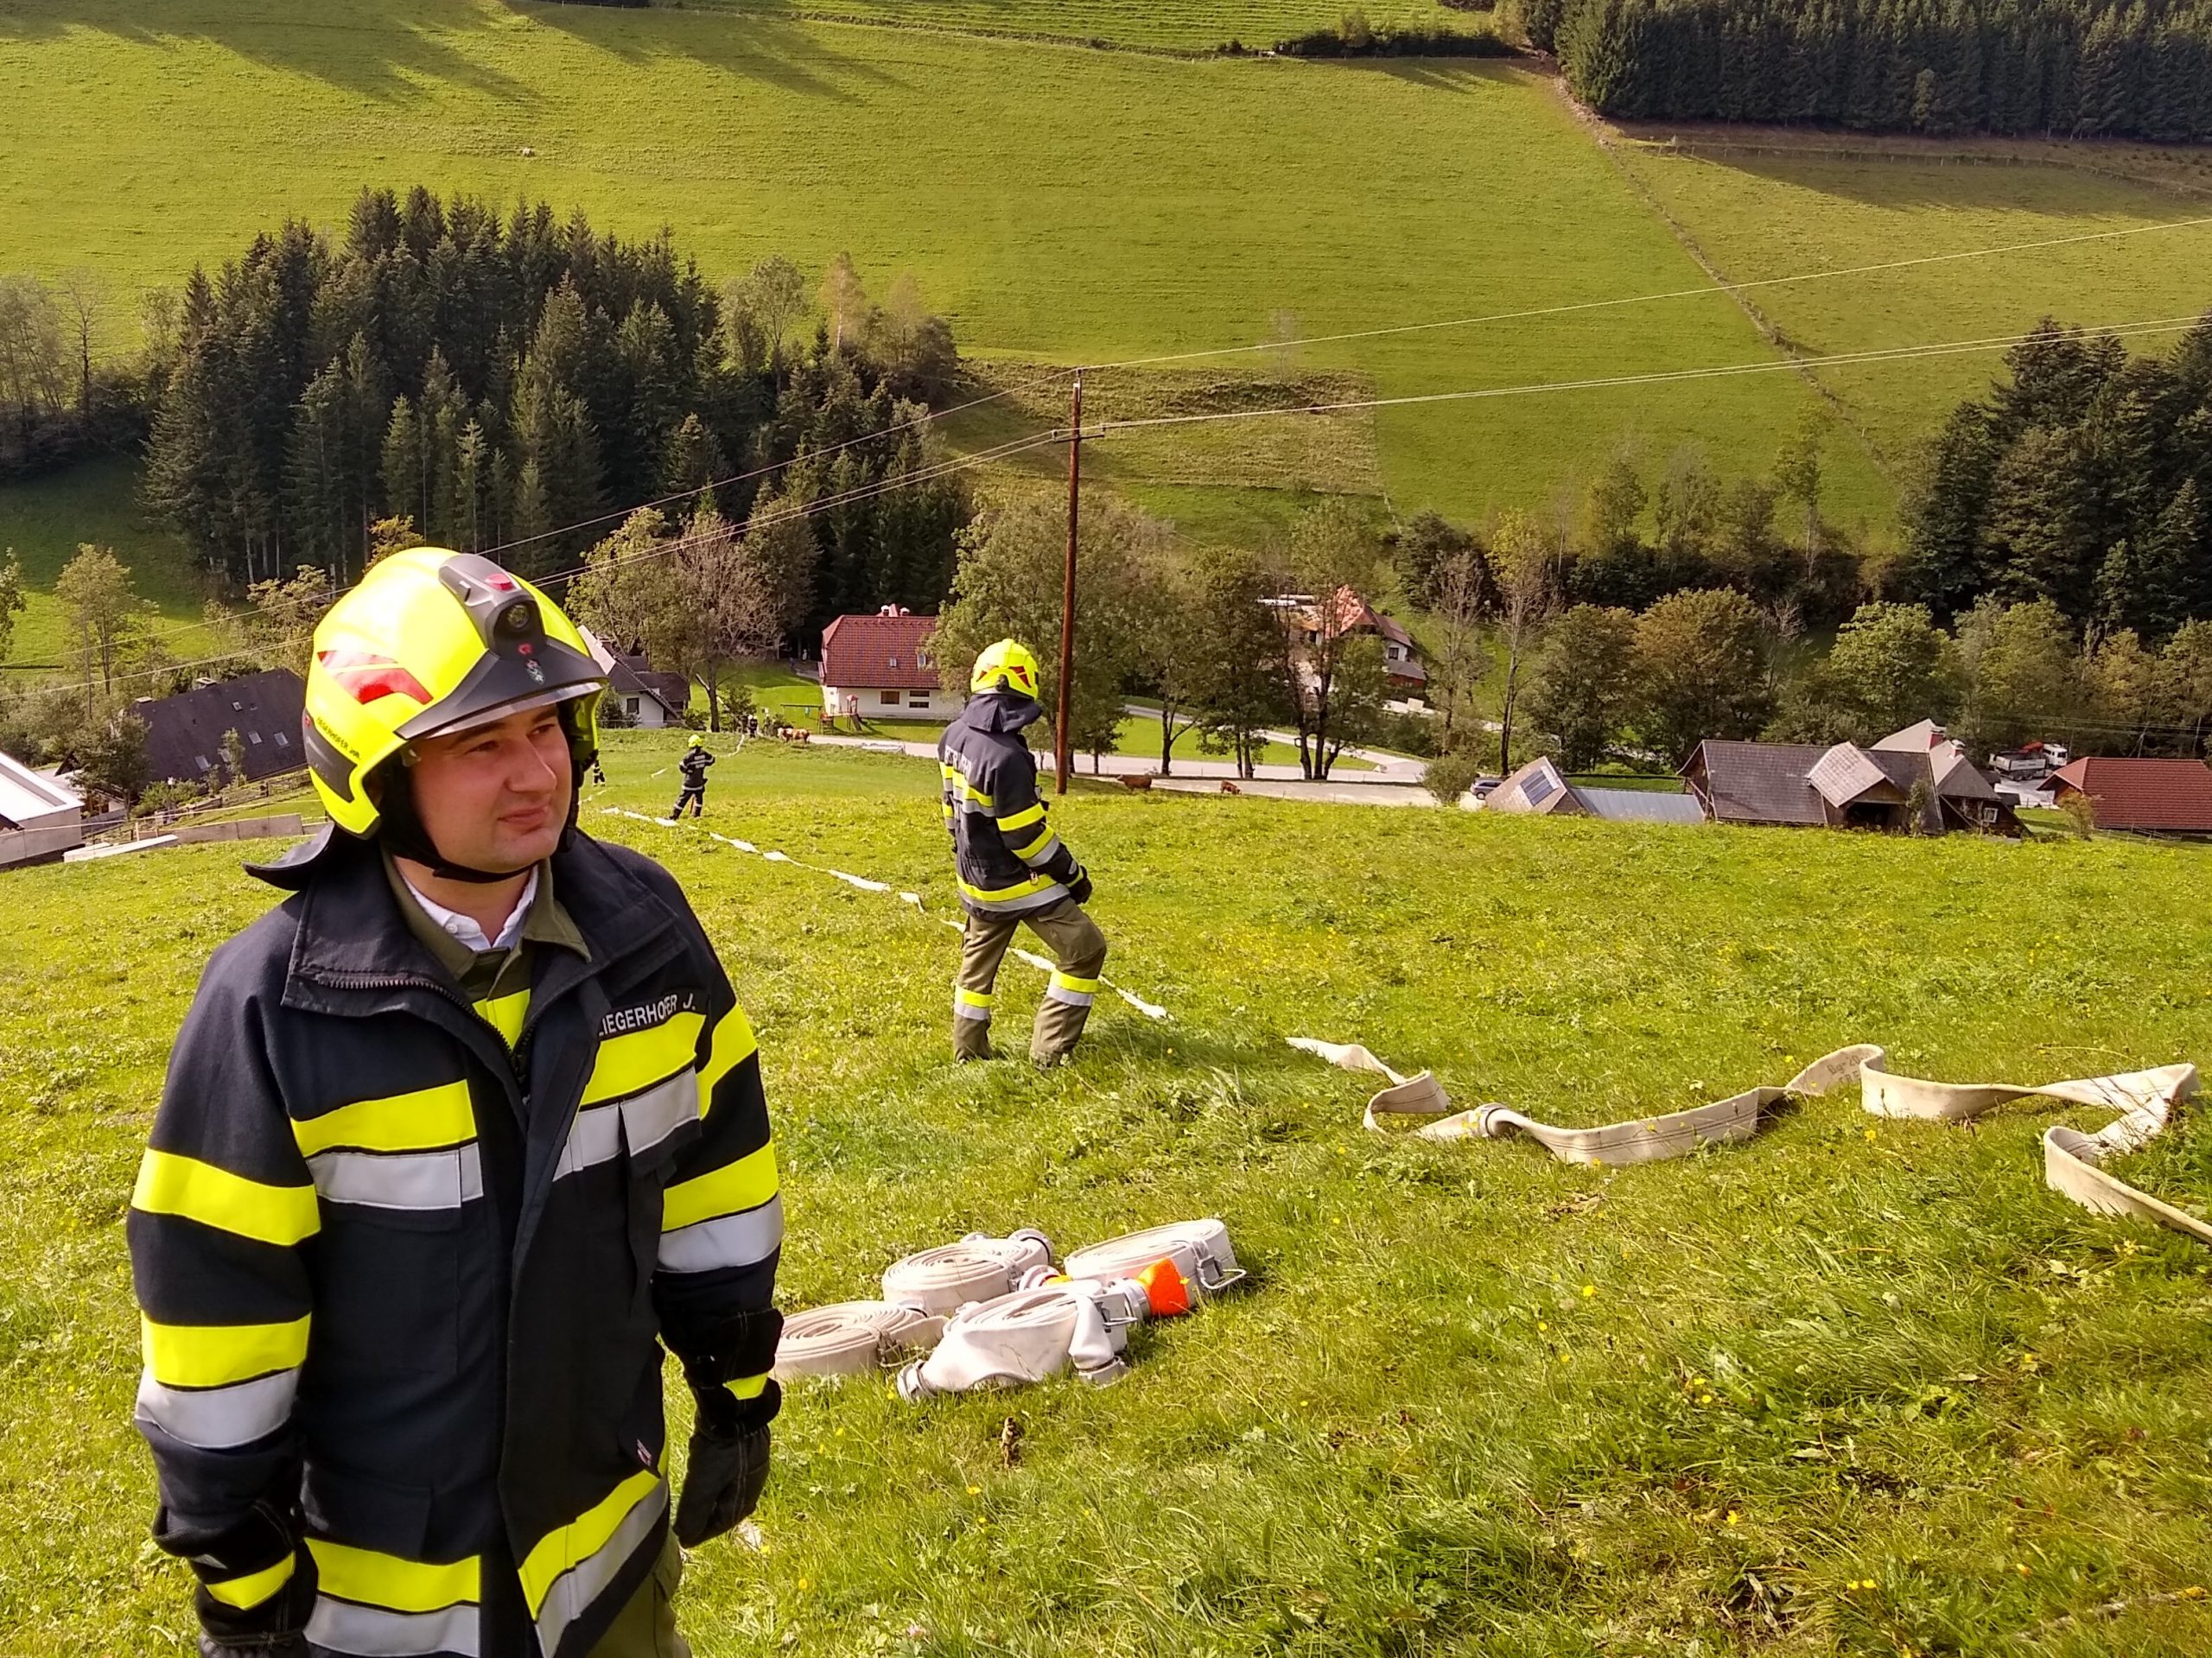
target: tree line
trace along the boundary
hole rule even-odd
[[[145,389],[142,367],[135,364],[117,365],[96,355],[96,342],[111,314],[105,284],[92,269],[78,266],[50,282],[30,273],[0,273],[0,481],[35,475],[99,454],[130,448],[144,436]]]
[[[2094,633],[2128,630],[2155,644],[2212,612],[2212,317],[2207,318],[2164,357],[2131,354],[2120,340],[2064,328],[2048,320],[2006,357],[2006,380],[1953,411],[1933,441],[1904,510],[1904,551],[1894,580],[1900,591],[1947,620],[1989,594],[2011,601],[2048,600],[2074,627]]]
[[[1172,773],[1177,745],[1188,736],[1202,752],[1231,757],[1248,778],[1277,731],[1291,740],[1306,778],[1325,778],[1347,746],[1393,732],[1382,643],[1332,600],[1342,592],[1371,593],[1384,556],[1381,536],[1363,511],[1344,501],[1323,501],[1303,514],[1268,547],[1185,546],[1166,524],[1104,494],[1083,502],[1071,734],[1074,751],[1096,756],[1113,751],[1132,695],[1147,699],[1140,717],[1158,722],[1164,773]],[[1009,635],[1028,643],[1044,662],[1058,659],[1065,533],[1065,502],[1041,492],[1015,492],[986,500],[962,536],[952,598],[941,614],[933,645],[945,689],[964,694],[970,665],[987,644]],[[1047,673],[1044,697],[1051,718],[1032,729],[1033,740],[1049,746],[1058,704],[1056,677]]]
[[[1533,45],[1554,53],[1576,96],[1605,114],[1634,118],[1812,124],[1876,130],[2125,137],[2177,143],[2212,137],[2212,9],[2195,0],[1530,0],[1524,16]]]
[[[406,518],[425,539],[467,550],[497,548],[525,575],[564,569],[611,518],[641,502],[683,493],[686,511],[716,480],[780,467],[774,492],[844,494],[916,471],[925,461],[916,423],[959,368],[950,331],[904,279],[877,303],[842,255],[821,279],[812,335],[792,338],[810,310],[807,280],[787,261],[772,257],[722,290],[710,283],[667,234],[628,243],[536,203],[504,216],[467,195],[442,200],[420,189],[364,191],[337,243],[296,220],[261,236],[215,276],[194,270],[153,350],[147,499],[211,568],[240,588],[311,565],[344,584],[364,567],[378,520]],[[897,508],[859,502],[833,520],[822,607],[935,600],[949,571],[952,501],[939,492],[929,511],[912,511],[901,491]],[[763,486],[749,478],[715,492],[718,511],[746,515]]]

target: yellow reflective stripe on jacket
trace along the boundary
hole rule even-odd
[[[1025,810],[998,818],[998,825],[1002,834],[1009,834],[1046,820],[1046,811],[1041,802]]]
[[[1058,837],[1048,826],[1033,840],[1024,845],[1012,848],[1016,855],[1027,862],[1033,862],[1035,859],[1056,842]]]
[[[480,1000],[474,1004],[476,1013],[499,1033],[511,1051],[519,1040],[522,1028],[526,1020],[531,992],[526,988],[505,996]]]
[[[463,1144],[475,1139],[475,1121],[467,1082],[456,1081],[397,1096],[353,1102],[315,1118],[293,1121],[292,1131],[302,1153],[308,1156],[337,1147],[374,1152],[429,1150]]]
[[[519,1569],[522,1587],[533,1620],[538,1617],[556,1582],[566,1572],[586,1561],[605,1547],[632,1509],[652,1496],[662,1483],[657,1472],[645,1469],[623,1481],[609,1495],[569,1525],[550,1533],[529,1551]]]
[[[203,1585],[213,1599],[235,1609],[243,1610],[256,1606],[270,1598],[294,1576],[297,1557],[289,1553],[273,1566],[250,1574],[220,1581],[206,1581]]]
[[[757,1051],[757,1039],[748,1017],[741,1007],[734,1007],[715,1023],[710,1039],[709,1057],[699,1076],[701,1115],[703,1119],[711,1110],[715,1089],[729,1072]]]
[[[432,1612],[480,1599],[480,1562],[475,1556],[448,1564],[421,1563],[381,1552],[310,1537],[307,1542],[317,1566],[319,1591],[349,1601],[406,1613]]]
[[[941,761],[941,773],[946,784],[957,785],[956,791],[963,797],[965,800],[988,812],[995,810],[993,797],[975,788],[968,778],[955,764]]]
[[[759,1375],[734,1380],[726,1384],[730,1394],[741,1402],[760,1397],[769,1377],[767,1372]]]
[[[280,1246],[295,1245],[318,1231],[321,1219],[314,1185],[276,1185],[252,1180],[194,1158],[149,1149],[143,1156],[130,1204],[142,1212],[175,1216],[250,1239]]]
[[[158,1382],[169,1388],[219,1388],[301,1365],[308,1350],[309,1319],[305,1317],[283,1324],[214,1325],[162,1324],[142,1316],[142,1349],[144,1365]]]
[[[974,886],[963,880],[958,881],[959,888],[965,896],[982,902],[1001,902],[1028,896],[1045,891],[1058,884],[1051,875],[1037,875],[1009,887],[988,889]]]
[[[772,1142],[715,1171],[668,1186],[664,1196],[663,1231],[724,1216],[755,1208],[778,1195],[779,1178]]]
[[[705,1022],[702,1013],[677,1013],[658,1026],[601,1039],[582,1098],[584,1105],[630,1096],[690,1066],[696,1058],[699,1034]]]

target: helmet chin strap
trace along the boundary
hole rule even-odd
[[[427,866],[439,878],[472,884],[489,885],[508,880],[525,873],[527,867],[496,873],[450,861],[439,851],[417,813],[410,768],[396,759],[383,769],[384,787],[378,833],[393,855]],[[576,796],[572,789],[568,826],[572,828],[575,820]]]

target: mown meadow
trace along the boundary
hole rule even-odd
[[[587,823],[659,855],[686,883],[760,1030],[791,1216],[782,1294],[792,1307],[866,1293],[892,1257],[968,1230],[1039,1224],[1065,1246],[1195,1213],[1224,1217],[1255,1278],[1250,1291],[1141,1336],[1134,1373],[1103,1392],[1074,1382],[909,1408],[867,1382],[791,1390],[756,1550],[723,1541],[692,1556],[683,1606],[701,1653],[1495,1655],[2187,1655],[2212,1641],[2212,1256],[2183,1238],[2093,1218],[2041,1188],[2036,1109],[2002,1111],[1971,1130],[1866,1118],[1848,1095],[1788,1110],[1747,1146],[1619,1172],[1560,1166],[1520,1142],[1433,1146],[1364,1134],[1361,1081],[1288,1050],[1289,1034],[1363,1041],[1402,1067],[1431,1064],[1462,1102],[1503,1099],[1551,1121],[1596,1123],[1731,1093],[1849,1040],[1879,1040],[1915,1075],[2030,1082],[2212,1054],[2202,850],[2054,837],[2024,844],[1691,829],[1077,790],[1059,821],[1096,874],[1113,977],[1173,1011],[1159,1024],[1108,998],[1077,1065],[947,1065],[950,884],[925,764],[755,745],[716,768],[707,828],[922,893],[930,912],[602,808],[664,809],[673,740],[621,732]],[[137,1361],[120,1220],[170,1037],[207,951],[274,896],[237,873],[240,848],[207,847],[8,876],[0,952],[0,1382],[10,1404],[0,1469],[0,1651],[184,1654],[184,1575],[143,1545],[151,1477],[127,1422]],[[2195,1111],[2142,1172],[2170,1199],[2212,1204],[2212,1133]],[[1040,976],[1009,963],[1002,1042],[1016,1047]]]
[[[669,225],[716,276],[779,251],[816,270],[846,249],[876,289],[910,269],[973,357],[1029,365],[1090,364],[1092,407],[1109,420],[1256,397],[1300,403],[1312,384],[1390,398],[1776,359],[1747,317],[1719,295],[1185,364],[1172,371],[1096,366],[1274,340],[1698,289],[1707,281],[1636,181],[1643,178],[1727,277],[2138,223],[2180,213],[2187,198],[2041,168],[2005,175],[1869,162],[1796,169],[1783,189],[1757,164],[1630,161],[1625,175],[1535,67],[1459,60],[1323,63],[1183,57],[947,32],[975,27],[1179,48],[1332,20],[1303,0],[1255,0],[1173,11],[1143,0],[1102,0],[1066,13],[1014,0],[945,0],[914,28],[861,27],[770,4],[628,10],[464,0],[371,0],[308,22],[279,0],[212,0],[157,19],[121,0],[0,0],[0,242],[9,263],[49,273],[89,264],[111,285],[111,345],[132,343],[137,295],[226,257],[288,213],[332,225],[365,183],[474,189],[500,201],[540,196],[628,235]],[[1657,464],[1681,443],[1703,445],[1727,473],[1762,470],[1816,392],[1788,373],[1383,409],[1316,441],[1275,421],[1109,438],[1098,453],[1119,485],[1210,537],[1264,532],[1299,490],[1370,494],[1387,514],[1435,507],[1463,519],[1571,492],[1625,438]],[[1821,347],[2010,333],[2050,308],[2097,320],[2194,308],[2192,243],[2141,238],[2052,257],[2026,255],[1777,292],[1770,308],[1789,334]],[[1822,381],[1853,416],[1830,446],[1827,506],[1840,524],[1885,524],[1908,447],[1991,362],[1866,369]],[[1370,9],[1378,23],[1447,16],[1409,3]]]

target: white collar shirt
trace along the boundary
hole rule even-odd
[[[495,940],[487,938],[480,924],[472,918],[443,907],[424,894],[411,880],[406,882],[410,892],[432,922],[462,944],[478,954],[511,950],[518,940],[538,887],[539,872],[534,867],[514,906]]]

